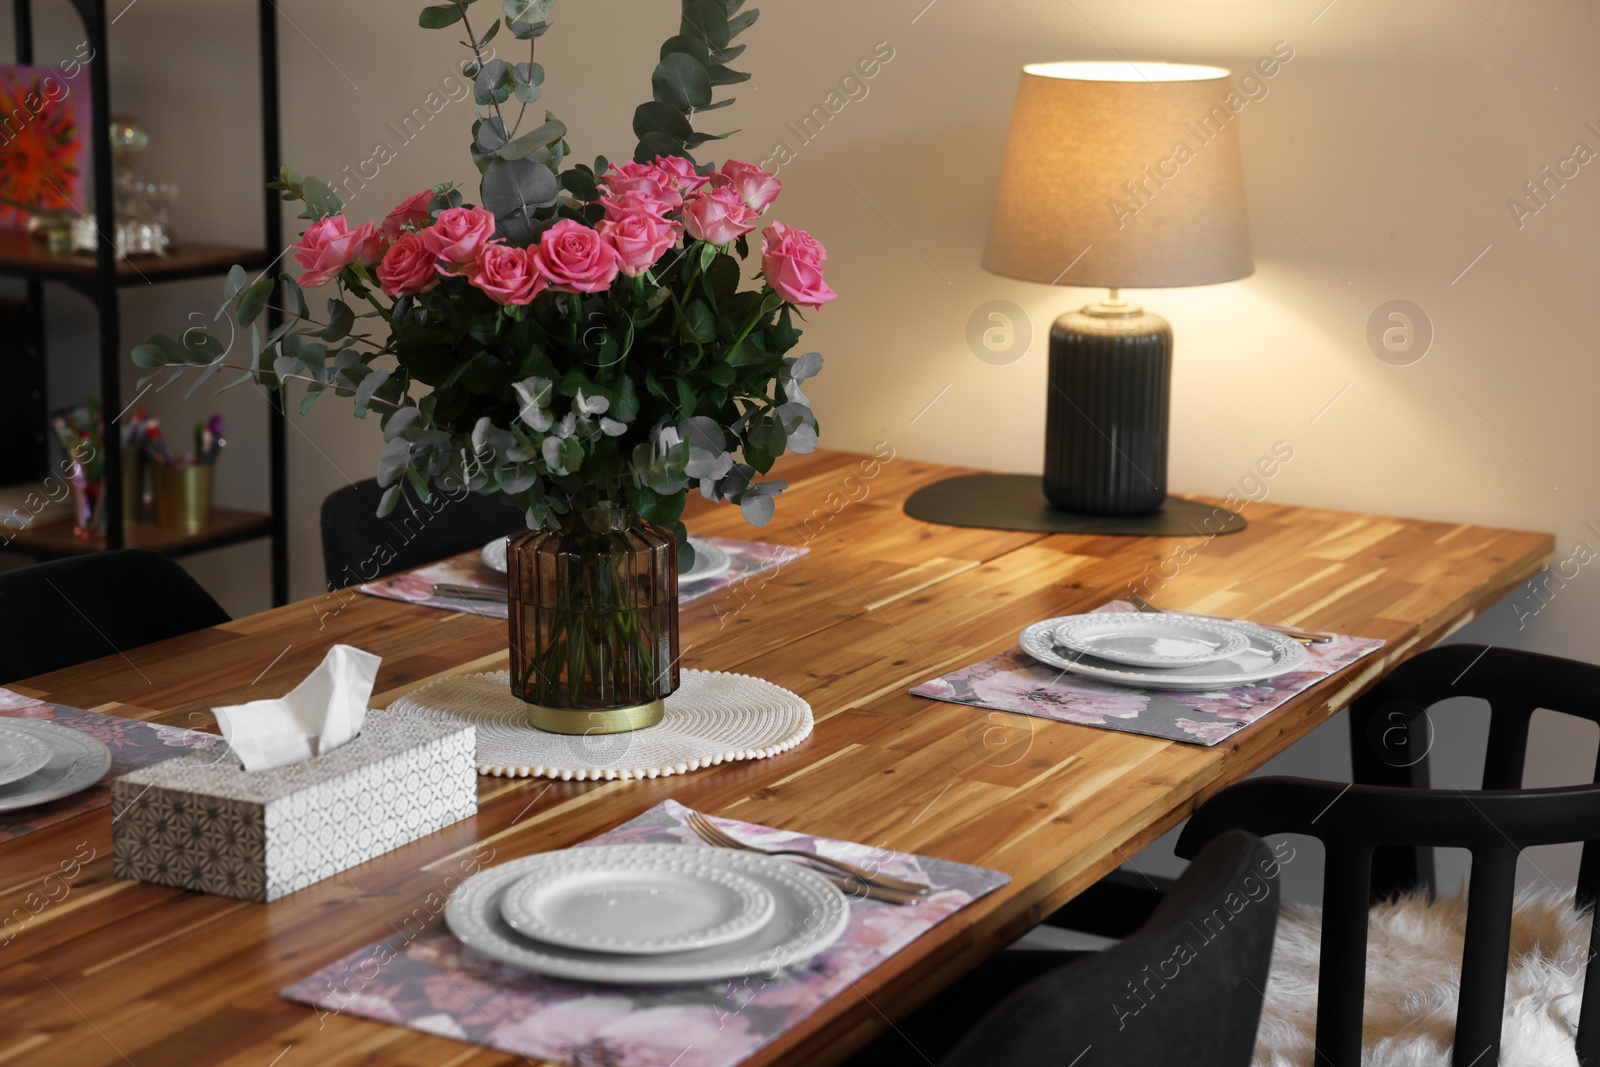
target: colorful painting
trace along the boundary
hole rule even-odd
[[[1214,745],[1266,715],[1297,694],[1383,646],[1383,640],[1335,635],[1331,641],[1307,646],[1309,657],[1303,668],[1256,683],[1218,691],[1170,691],[1126,687],[1075,675],[1033,659],[1019,647],[916,686],[910,693],[932,699],[1204,745]],[[1135,611],[1133,604],[1116,601],[1097,611]]]
[[[82,212],[88,162],[89,98],[85,78],[70,78],[58,68],[0,65],[0,167],[0,228],[22,228],[30,213],[59,212],[76,215]]]
[[[507,577],[492,570],[483,563],[477,550],[361,585],[358,590],[370,595],[456,611],[503,619],[508,615],[507,603],[502,602],[470,602],[433,596],[433,587],[438,584],[455,584],[500,591],[507,588]],[[811,549],[716,537],[702,538],[728,553],[732,563],[726,571],[689,582],[680,578],[679,604],[686,604],[757,574],[783,566],[807,554]]]
[[[793,1027],[833,997],[849,990],[862,976],[969,903],[1010,882],[1009,876],[992,870],[719,818],[718,824],[751,843],[815,851],[932,885],[937,889],[921,906],[902,906],[852,898],[848,928],[836,946],[798,966],[777,973],[702,984],[650,988],[594,985],[544,978],[478,956],[450,935],[438,908],[425,910],[402,933],[362,948],[281,992],[284,998],[310,1005],[323,1014],[347,1013],[571,1067],[733,1067]],[[665,843],[708,848],[686,827],[687,809],[669,799],[633,820],[584,844]]]
[[[112,757],[111,768],[99,784],[80,793],[30,808],[0,814],[0,842],[8,841],[110,803],[110,781],[124,773],[215,744],[221,737],[189,729],[129,719],[41,701],[0,688],[0,716],[40,719],[81,730],[108,746]]]

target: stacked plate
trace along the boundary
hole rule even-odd
[[[1199,691],[1221,690],[1260,681],[1300,668],[1308,657],[1304,646],[1291,637],[1245,622],[1174,613],[1101,613],[1053,618],[1031,625],[1022,632],[1020,645],[1029,655],[1042,662],[1081,675],[1116,684],[1142,688]]]
[[[690,536],[689,541],[695,552],[695,562],[688,572],[680,574],[679,583],[720,576],[732,566],[732,559],[725,550],[701,538]],[[507,574],[507,541],[502,538],[490,542],[482,548],[481,557],[485,565],[498,573]]]
[[[111,754],[104,744],[84,732],[47,721],[17,717],[0,718],[0,812],[22,809],[74,794],[95,785],[111,768]]]
[[[804,961],[835,944],[850,917],[847,899],[829,880],[793,863],[749,852],[669,844],[584,847],[529,856],[485,870],[461,885],[450,898],[445,917],[452,932],[468,947],[499,962],[546,976],[601,983],[641,985],[712,981],[774,970]]]

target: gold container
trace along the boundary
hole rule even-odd
[[[527,703],[527,718],[530,725],[543,731],[573,735],[613,734],[644,729],[660,722],[664,714],[664,699],[657,699],[647,703],[628,707],[597,710],[570,708],[554,708]]]
[[[129,524],[145,517],[145,489],[147,466],[143,450],[131,450],[123,454],[122,463],[122,499],[124,523]]]
[[[157,464],[151,466],[149,472],[153,493],[156,524],[164,531],[192,534],[202,531],[209,521],[212,508],[214,465],[178,467]]]

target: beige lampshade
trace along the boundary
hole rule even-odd
[[[994,273],[1047,284],[1117,288],[1175,287],[1215,283],[1244,277],[1253,272],[1235,109],[1244,103],[1222,68],[1173,64],[1076,62],[1028,65],[1022,74],[982,264]]]

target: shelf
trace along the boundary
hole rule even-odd
[[[237,262],[248,270],[265,268],[274,257],[262,248],[183,242],[176,250],[165,256],[118,257],[116,282],[120,286],[224,274]],[[52,253],[45,243],[17,230],[0,230],[0,275],[66,282],[81,288],[95,285],[97,280],[95,255],[83,253]]]
[[[273,519],[269,514],[218,507],[213,509],[209,525],[199,533],[187,534],[164,530],[147,520],[136,521],[126,528],[127,547],[145,548],[176,556],[268,536],[273,533]],[[49,559],[93,553],[105,549],[104,536],[88,539],[74,536],[70,520],[56,520],[27,528],[15,534],[8,546],[20,553],[40,559]]]

